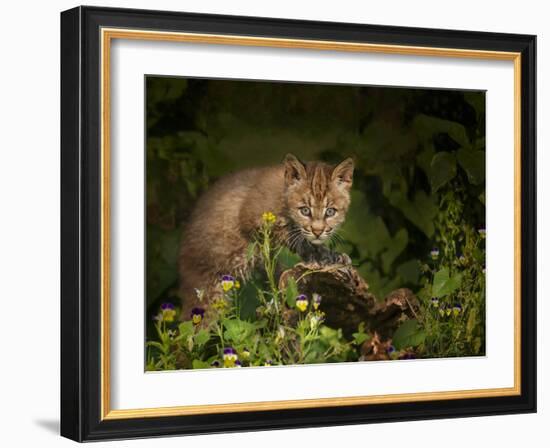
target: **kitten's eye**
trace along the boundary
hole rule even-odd
[[[327,217],[331,217],[335,215],[336,213],[336,209],[331,207],[332,208],[327,208],[325,212],[325,216]]]
[[[306,216],[310,216],[311,215],[311,211],[309,207],[305,207],[305,206],[299,209],[302,215]]]

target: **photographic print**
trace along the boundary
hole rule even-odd
[[[148,75],[145,79],[146,161],[146,339],[144,348],[147,371],[274,366],[344,362],[399,361],[426,358],[472,357],[485,355],[485,91],[174,77]]]
[[[79,441],[150,437],[536,412],[536,36],[512,34],[174,12],[78,7],[61,13],[61,435]]]

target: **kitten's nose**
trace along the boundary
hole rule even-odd
[[[319,230],[317,229],[313,229],[312,227],[312,233],[318,238],[320,237],[323,232],[323,229]]]

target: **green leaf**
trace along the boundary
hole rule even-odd
[[[226,329],[224,333],[224,337],[237,345],[241,343],[255,332],[255,328],[254,324],[238,319],[233,319],[224,321],[224,325]]]
[[[296,254],[291,251],[286,247],[282,247],[278,255],[278,262],[283,270],[289,269],[294,267],[297,263],[301,261],[301,258]]]
[[[254,275],[250,278],[248,278],[246,282],[242,285],[238,295],[238,300],[240,312],[240,318],[243,320],[254,320],[256,315],[256,308],[261,304],[258,294],[258,290],[263,284],[258,283]]]
[[[451,138],[461,146],[466,147],[470,146],[470,142],[467,135],[466,129],[464,126],[457,122],[442,119],[422,114],[420,114],[413,120],[413,127],[422,141],[426,143],[431,143],[434,135],[444,133],[448,134]]]
[[[416,294],[419,299],[421,299],[421,301],[425,303],[429,303],[430,299],[433,297],[432,292],[432,285],[428,283],[426,283]]]
[[[387,250],[383,252],[382,257],[383,269],[385,273],[389,273],[391,266],[395,260],[402,252],[407,247],[408,239],[408,233],[406,229],[402,228],[397,232],[393,238],[388,237],[387,246],[388,246]]]
[[[473,352],[476,354],[480,353],[482,346],[482,341],[480,337],[476,337],[473,342]]]
[[[251,243],[247,246],[246,253],[246,261],[249,262],[254,258],[256,251],[256,243]]]
[[[207,362],[196,359],[194,359],[192,363],[193,370],[194,369],[201,369],[210,368],[210,364]]]
[[[467,174],[469,182],[474,185],[479,185],[483,183],[485,179],[485,151],[477,150],[471,150],[462,148],[457,151],[457,161]]]
[[[367,282],[369,286],[369,290],[377,297],[385,297],[390,292],[400,287],[401,279],[397,276],[386,277],[381,275],[377,267],[372,262],[364,262],[356,269],[359,273]]]
[[[363,332],[355,332],[357,333],[353,333],[352,335],[354,339],[354,344],[359,345],[363,344],[366,340],[370,339],[370,335],[367,334]]]
[[[431,163],[434,156],[435,152],[433,145],[427,145],[426,149],[425,149],[416,156],[416,162],[419,167],[424,171],[427,176],[431,176]]]
[[[465,101],[471,105],[474,109],[479,118],[485,111],[485,92],[465,92],[464,97]]]
[[[411,319],[403,322],[394,334],[392,340],[393,344],[397,350],[405,349],[409,347],[417,347],[425,341],[426,335],[424,331],[420,327],[416,319]]]
[[[388,247],[387,243],[391,241],[391,236],[382,217],[370,215],[368,219],[359,223],[362,227],[363,233],[370,233],[370,235],[365,235],[364,239],[359,240],[365,242],[364,247],[361,253],[364,256],[368,254],[374,257],[384,251]],[[364,228],[370,229],[370,232],[364,232]]]
[[[208,330],[204,329],[201,329],[195,336],[195,343],[200,346],[205,344],[210,338],[211,336]]]
[[[483,191],[478,197],[479,201],[484,205],[485,205],[485,191]]]
[[[448,268],[444,268],[435,273],[432,289],[432,296],[440,298],[449,294],[453,292],[460,287],[462,278],[462,276],[459,272],[451,277]]]
[[[162,352],[166,351],[165,350],[165,347],[160,343],[156,341],[148,341],[147,343],[147,347],[148,346],[154,347],[158,349]]]
[[[477,311],[474,307],[469,313],[467,322],[466,327],[466,331],[469,339],[473,336],[473,332],[477,322]]]
[[[482,137],[475,140],[473,149],[478,150],[484,150],[486,146],[486,141],[485,137]]]
[[[179,339],[185,340],[194,333],[194,325],[192,321],[185,321],[179,325]]]
[[[296,298],[299,294],[297,285],[296,281],[293,277],[289,277],[287,283],[285,296],[288,307],[293,308],[295,307],[296,303]]]
[[[434,225],[433,221],[438,211],[438,207],[434,203],[432,198],[423,191],[419,191],[415,196],[413,201],[409,201],[406,196],[399,193],[392,193],[389,198],[391,204],[395,207],[401,210],[405,217],[421,230],[426,236],[431,237],[434,233]]]
[[[148,256],[147,277],[147,302],[149,306],[156,301],[166,289],[177,282],[177,253],[179,244],[180,230],[176,229],[169,231],[164,231],[153,225],[147,225],[147,252]]]
[[[320,335],[322,340],[327,343],[332,347],[337,347],[342,343],[341,339],[342,339],[342,329],[334,329],[324,326],[320,327]]]
[[[405,283],[416,284],[418,280],[420,273],[420,268],[418,260],[414,259],[411,259],[399,265],[396,270],[397,273]]]
[[[369,211],[369,206],[364,193],[358,190],[351,190],[351,204],[345,221],[339,232],[344,239],[353,242],[357,247],[360,257],[364,258],[369,255],[376,254],[383,248],[379,241],[383,238],[374,239],[371,235],[381,236],[379,232],[388,232],[381,218],[377,221]],[[365,228],[369,228],[370,232],[365,232]]]
[[[454,154],[449,152],[438,152],[433,157],[430,166],[430,178],[432,191],[435,192],[456,176],[456,159]]]

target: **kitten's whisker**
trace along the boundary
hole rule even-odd
[[[301,233],[298,229],[297,231],[289,235],[286,241],[287,245],[290,249],[294,249],[294,247],[301,239]]]
[[[344,244],[345,242],[344,238],[341,235],[334,231],[332,234],[335,240],[336,241],[341,244]]]
[[[302,234],[298,232],[289,236],[289,240],[292,240],[290,241],[297,239],[301,237],[302,235]]]
[[[294,249],[294,245],[296,240],[296,237],[294,236],[290,238],[286,241],[286,243],[287,247],[292,250]]]
[[[338,245],[339,241],[337,238],[335,233],[331,233],[330,236],[330,243],[332,247],[333,248],[334,248]]]
[[[291,229],[288,233],[288,234],[287,238],[290,239],[300,234],[300,233],[299,229]]]
[[[301,232],[300,231],[299,229],[292,229],[288,231],[287,240],[291,240],[294,237],[299,236]]]

